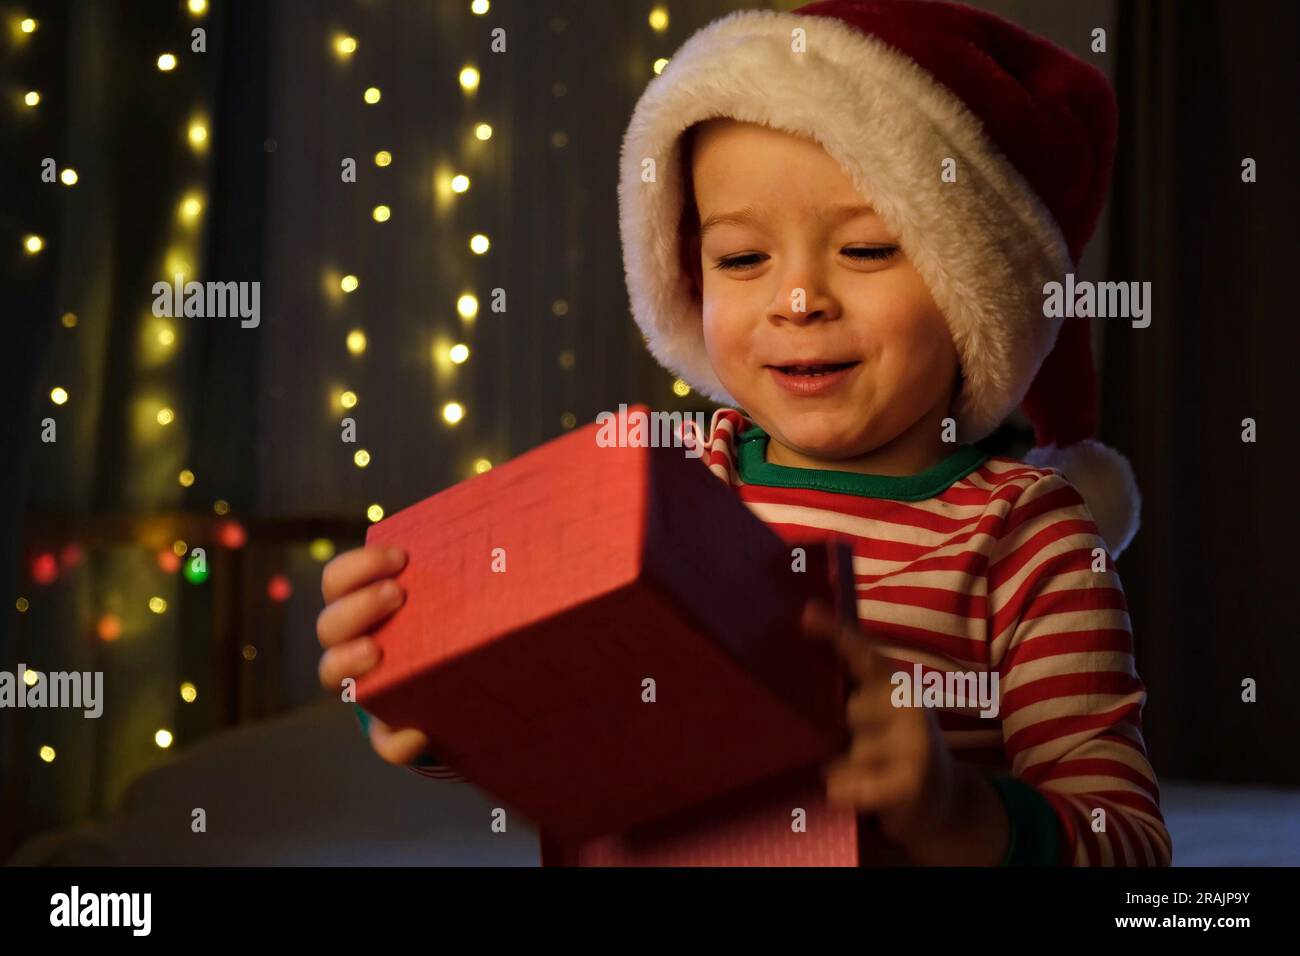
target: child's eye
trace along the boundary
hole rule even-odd
[[[889,246],[877,246],[845,248],[842,253],[851,258],[862,261],[884,261],[894,256],[898,251],[898,246],[893,245]]]
[[[766,258],[765,254],[755,253],[744,254],[718,260],[715,268],[722,270],[732,270],[732,271],[744,269],[756,264],[763,259]]]

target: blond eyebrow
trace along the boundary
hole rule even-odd
[[[710,216],[701,224],[700,231],[701,238],[712,226],[723,224],[743,225],[750,224],[763,219],[766,216],[752,205],[730,213],[720,213]],[[860,217],[879,215],[870,205],[860,204],[846,204],[823,209],[820,214],[823,219],[837,223]]]
[[[743,225],[760,220],[765,217],[751,205],[731,213],[717,213],[704,220],[700,228],[701,237],[713,226],[724,224]]]

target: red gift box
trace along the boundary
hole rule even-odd
[[[433,751],[460,774],[528,817],[546,836],[569,844],[629,830],[822,764],[846,748],[843,672],[827,648],[799,638],[799,616],[810,595],[833,599],[833,554],[824,544],[806,547],[806,568],[798,568],[790,547],[748,510],[733,492],[682,447],[601,447],[593,423],[395,514],[370,528],[367,544],[402,546],[410,558],[398,579],[408,593],[405,605],[374,634],[383,652],[382,664],[358,681],[358,703],[390,725],[418,727],[429,736]],[[640,405],[625,414],[649,413]]]

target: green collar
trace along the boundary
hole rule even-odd
[[[786,466],[767,462],[766,457],[769,436],[759,425],[740,433],[738,440],[738,468],[742,481],[748,484],[809,489],[841,493],[888,500],[915,501],[933,498],[982,465],[990,455],[975,445],[962,445],[949,457],[923,472],[908,476],[883,476],[836,470]]]

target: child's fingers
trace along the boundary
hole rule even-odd
[[[330,647],[368,632],[402,605],[406,592],[392,579],[373,583],[361,589],[345,595],[328,604],[317,618],[317,638],[323,647]]]
[[[831,607],[824,601],[817,598],[812,598],[804,605],[801,621],[801,628],[804,636],[813,640],[820,640],[829,642],[833,637],[839,623]]]
[[[890,700],[890,695],[877,685],[860,686],[849,695],[846,714],[848,725],[858,733],[869,734],[879,733],[897,721],[898,715]]]
[[[370,733],[370,742],[376,753],[387,762],[402,765],[411,763],[425,751],[429,738],[422,732],[412,727],[394,731],[381,721],[372,717]]]
[[[824,601],[814,598],[807,602],[803,610],[801,625],[805,638],[828,643],[848,666],[850,671],[860,684],[883,676],[883,669],[878,656],[871,648],[868,640],[856,623],[842,623]]]
[[[322,593],[326,604],[331,603],[340,597],[365,585],[382,578],[395,576],[406,564],[406,554],[402,549],[394,547],[365,547],[348,551],[331,560],[325,567],[322,574]]]
[[[914,795],[915,785],[913,774],[899,763],[893,763],[878,773],[852,760],[842,760],[833,765],[826,773],[826,791],[828,801],[834,805],[852,807],[862,812],[886,810],[906,804]]]
[[[832,646],[847,666],[860,685],[872,683],[883,677],[884,669],[881,659],[872,649],[867,638],[856,624],[846,624],[836,628],[831,640]]]
[[[321,684],[326,690],[333,692],[340,690],[343,680],[348,677],[358,678],[376,666],[381,656],[379,648],[370,637],[362,637],[327,649],[321,656],[318,673]]]

